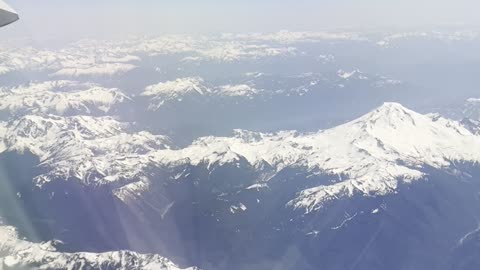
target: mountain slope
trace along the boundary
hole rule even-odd
[[[128,125],[117,121],[110,117],[100,117],[78,116],[68,117],[28,115],[10,122],[4,134],[0,149],[19,152],[30,152],[39,157],[42,166],[48,168],[47,173],[37,176],[36,183],[41,184],[53,180],[75,178],[86,183],[99,184],[103,181],[108,182],[127,178],[132,179],[137,174],[141,173],[141,167],[137,168],[130,164],[128,158],[136,159],[153,150],[159,150],[170,146],[169,138],[162,136],[156,136],[147,132],[127,133]]]
[[[106,113],[111,111],[114,107],[130,99],[118,89],[107,89],[94,84],[83,84],[71,81],[48,81],[40,83],[33,83],[28,85],[11,88],[0,88],[0,111],[4,111],[16,115],[36,113],[51,113],[61,115],[76,113],[81,114]]]
[[[125,270],[129,269],[148,270],[180,270],[180,268],[167,259],[157,255],[146,255],[128,251],[122,251],[103,253],[64,253],[56,251],[55,242],[39,243],[34,243],[19,239],[18,234],[14,228],[9,226],[0,226],[0,267],[7,269],[67,269],[76,270],[99,269],[112,269]],[[197,268],[189,268],[185,270],[193,270]]]

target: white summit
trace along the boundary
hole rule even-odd
[[[455,161],[474,162],[480,161],[480,137],[473,134],[459,123],[455,121],[420,114],[410,110],[397,103],[387,103],[356,120],[331,129],[310,134],[299,134],[295,132],[282,132],[275,134],[241,132],[235,137],[208,137],[199,139],[189,147],[178,150],[164,150],[153,153],[153,160],[165,164],[173,164],[179,160],[186,160],[193,165],[207,162],[210,166],[231,163],[244,158],[253,166],[266,162],[279,171],[287,167],[301,167],[314,173],[330,174],[335,181],[331,185],[321,186],[302,192],[299,197],[291,202],[292,206],[310,211],[321,208],[327,201],[355,195],[379,196],[395,192],[400,182],[409,183],[425,177],[424,166],[442,169],[447,168]]]
[[[325,202],[339,198],[356,194],[369,195],[382,195],[394,192],[401,181],[406,183],[420,179],[425,176],[423,166],[429,166],[439,169],[447,168],[455,162],[469,162],[476,163],[480,161],[480,137],[472,133],[459,123],[436,116],[422,115],[405,108],[397,103],[385,103],[383,106],[358,119],[341,126],[318,134],[318,139],[322,139],[330,145],[324,149],[323,153],[329,152],[327,161],[319,163],[319,167],[331,173],[339,173],[346,174],[349,178],[328,186],[322,186],[303,191],[297,199],[291,202],[292,206],[305,208],[309,211],[321,208]],[[319,158],[325,154],[318,154]]]

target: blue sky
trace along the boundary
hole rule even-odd
[[[8,35],[21,34],[36,36],[40,31],[43,35],[74,36],[119,36],[127,34],[138,34],[200,32],[233,32],[274,31],[283,29],[296,30],[310,30],[340,28],[373,28],[414,27],[453,24],[467,24],[480,25],[480,20],[477,15],[480,5],[474,0],[298,0],[246,0],[240,1],[224,0],[56,0],[6,0],[19,11],[22,21],[17,25],[6,30]]]

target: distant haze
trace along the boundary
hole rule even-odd
[[[139,0],[85,0],[81,1],[65,0],[6,0],[21,14],[21,22],[0,31],[1,38],[25,36],[33,38],[58,37],[68,38],[99,37],[121,37],[127,35],[171,33],[244,32],[263,31],[275,31],[283,29],[296,30],[311,30],[345,28],[363,29],[368,28],[410,28],[452,25],[464,25],[475,26],[480,25],[480,18],[477,13],[480,8],[478,1],[472,0],[398,0],[394,1],[376,0],[261,0],[228,1],[224,0]]]

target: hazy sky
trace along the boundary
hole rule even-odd
[[[2,35],[12,36],[16,34],[35,36],[41,35],[50,36],[119,36],[127,34],[137,34],[185,32],[231,32],[274,31],[283,29],[296,30],[312,30],[348,27],[355,28],[426,27],[424,26],[457,24],[480,25],[480,17],[478,13],[480,6],[477,0],[240,0],[113,0],[7,0],[21,15],[20,22],[3,30]]]

